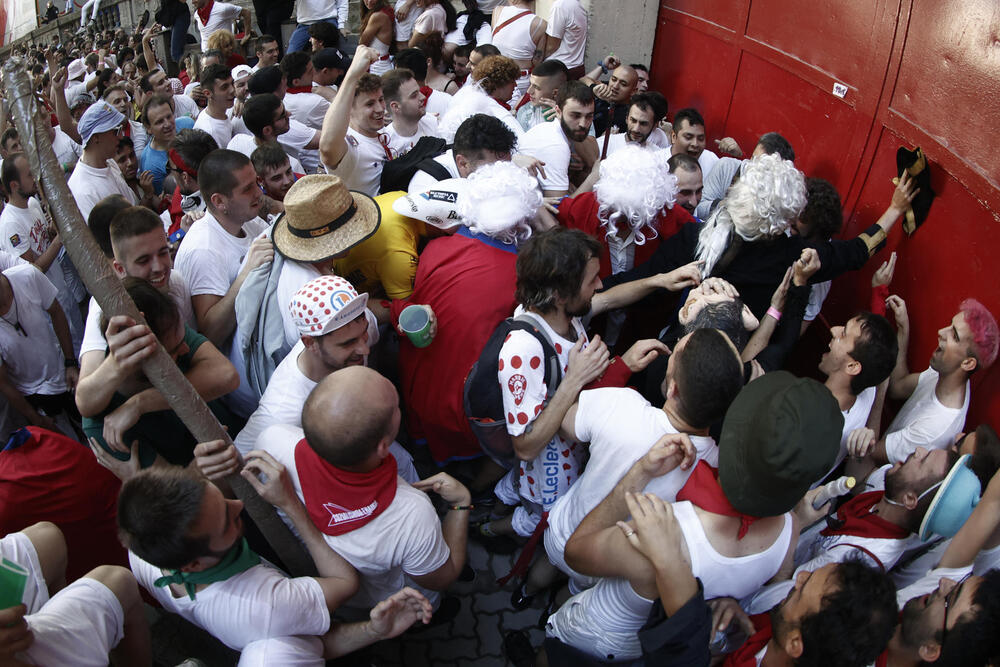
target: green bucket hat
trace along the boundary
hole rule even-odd
[[[729,408],[725,417],[719,443],[719,483],[728,500],[737,511],[757,517],[777,516],[792,509],[815,482],[819,480],[832,468],[839,450],[844,421],[838,402],[824,385],[812,379],[798,378],[784,370],[766,374],[745,386]]]

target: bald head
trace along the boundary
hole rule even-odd
[[[332,373],[319,383],[310,394],[303,408],[302,425],[308,443],[317,454],[335,467],[347,469],[365,466],[369,462],[378,463],[374,456],[381,443],[390,444],[398,428],[398,395],[392,383],[380,374],[363,366],[351,366]]]
[[[615,104],[623,104],[627,102],[635,91],[638,83],[638,75],[635,69],[628,65],[621,65],[612,71],[608,84],[612,99]]]

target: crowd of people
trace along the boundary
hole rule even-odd
[[[508,659],[516,665],[996,665],[1000,652],[1000,440],[990,424],[966,424],[974,375],[988,373],[1000,346],[997,319],[973,294],[950,294],[956,309],[933,350],[910,350],[910,321],[922,309],[890,291],[898,255],[882,251],[921,189],[904,169],[881,216],[853,238],[843,238],[841,198],[831,183],[802,173],[781,127],[767,127],[747,154],[731,137],[706,146],[706,121],[695,107],[668,111],[669,90],[655,90],[649,67],[608,56],[591,68],[584,62],[588,14],[578,0],[555,0],[546,18],[527,0],[422,0],[362,0],[359,33],[347,34],[347,0],[254,1],[254,10],[214,0],[170,1],[136,34],[83,28],[65,43],[14,48],[31,77],[42,136],[22,137],[6,100],[0,114],[0,394],[0,499],[0,661],[58,665],[152,664],[151,638],[143,598],[195,624],[241,655],[240,665],[319,665],[421,625],[449,622],[462,606],[451,585],[477,576],[466,562],[469,539],[515,561],[504,580],[514,610],[543,603],[544,646],[515,631],[504,638]],[[36,166],[50,143],[77,207],[120,285],[93,266],[74,266]],[[869,308],[829,328],[830,344],[817,362],[796,348],[839,275],[874,267]],[[198,442],[147,373],[165,351],[232,439]],[[315,576],[292,577],[233,491],[238,476],[268,502],[315,564]],[[145,320],[109,313],[124,290]],[[814,380],[787,371],[791,356],[815,366]],[[287,43],[279,32],[294,10],[295,26]]]

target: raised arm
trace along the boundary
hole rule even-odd
[[[319,144],[320,157],[324,165],[332,169],[339,165],[347,151],[346,135],[350,120],[351,111],[354,100],[356,87],[360,78],[378,57],[378,53],[369,47],[359,46],[355,54],[336,97],[326,112],[322,127]]]
[[[701,263],[696,261],[687,264],[667,273],[656,274],[652,276],[617,285],[595,295],[592,301],[591,310],[591,315],[597,315],[607,311],[632,305],[661,288],[674,292],[699,285],[701,281]]]
[[[52,76],[51,87],[51,91],[52,103],[55,109],[60,128],[66,134],[77,143],[82,143],[82,139],[78,132],[77,125],[70,112],[66,98],[65,90],[65,86],[67,79],[67,73],[65,68],[59,68],[57,72]]]

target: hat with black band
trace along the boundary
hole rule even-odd
[[[341,254],[373,235],[380,225],[381,213],[375,201],[366,194],[349,190],[339,177],[327,174],[306,175],[294,183],[285,195],[284,204],[285,211],[275,224],[273,238],[276,250],[287,259],[305,262],[319,262]]]

